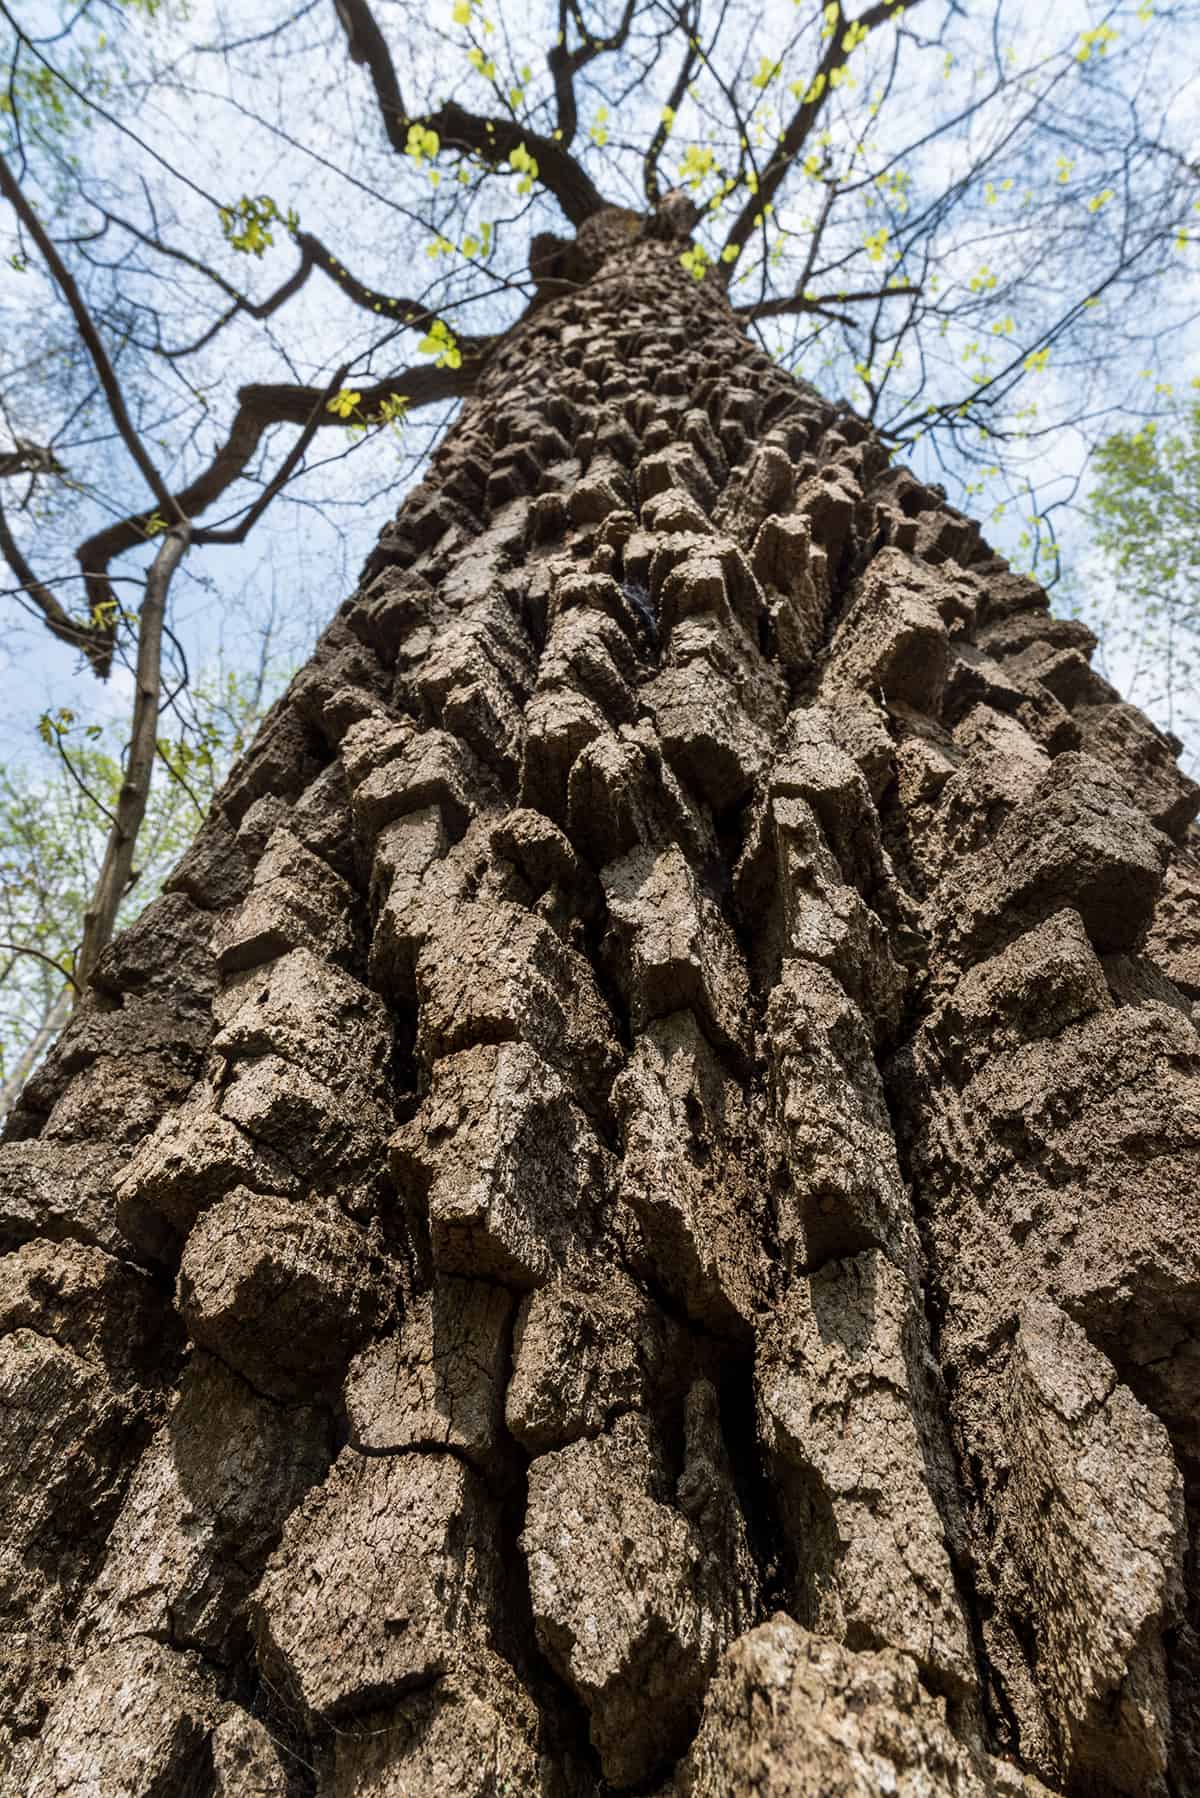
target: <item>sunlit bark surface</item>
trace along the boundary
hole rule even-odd
[[[1199,1455],[1200,876],[1189,826],[1199,800],[1164,739],[1089,668],[1090,637],[989,551],[975,526],[888,459],[864,426],[753,349],[712,281],[698,283],[628,214],[601,214],[557,260],[557,288],[509,340],[160,899],[104,953],[91,995],[28,1090],[0,1151],[4,1790],[37,1798],[670,1794],[1183,1794],[1200,1791],[1198,1667],[1188,1528]]]

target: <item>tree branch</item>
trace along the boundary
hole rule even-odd
[[[273,315],[303,287],[313,269],[319,269],[353,304],[371,312],[399,320],[417,329],[425,328],[439,315],[420,300],[378,292],[357,278],[315,234],[296,228],[291,235],[301,254],[297,268],[262,301],[254,301],[198,257],[165,242],[106,209],[104,217],[152,250],[192,269],[214,283],[232,302],[199,338],[180,349],[159,351],[170,361],[199,352],[240,313],[260,321]]]
[[[753,320],[803,312],[821,313],[826,316],[835,316],[829,312],[830,303],[847,304],[881,300],[896,296],[919,294],[921,290],[917,284],[907,282],[882,289],[862,290],[831,295],[807,297],[801,292],[765,301],[754,302],[734,309],[738,317]]]
[[[22,438],[14,437],[14,450],[0,454],[0,478],[9,478],[29,473],[35,477],[51,475],[64,477],[67,472],[52,450]]]
[[[99,678],[106,679],[110,672],[116,628],[115,609],[110,624],[94,625],[73,620],[46,585],[37,578],[13,537],[2,504],[0,504],[0,553],[31,602],[38,610],[51,633],[61,641],[83,653]]]
[[[312,234],[299,230],[293,235],[307,261],[322,271],[353,303],[365,310],[391,317],[416,329],[426,328],[437,316],[437,312],[420,301],[400,296],[390,296],[369,288],[355,276]]]
[[[296,234],[301,250],[301,259],[296,269],[266,299],[257,302],[242,293],[219,272],[197,257],[166,242],[105,208],[103,217],[150,249],[193,270],[215,284],[232,302],[195,342],[173,350],[157,349],[164,359],[174,361],[196,353],[208,345],[233,318],[242,313],[257,320],[268,318],[282,307],[305,283],[313,265],[313,257]]]
[[[609,204],[564,144],[531,131],[510,117],[477,115],[451,100],[428,114],[411,115],[406,111],[388,46],[366,0],[335,0],[336,12],[346,34],[351,59],[365,66],[371,78],[387,139],[398,155],[406,153],[408,127],[416,123],[437,132],[443,146],[476,156],[495,167],[505,162],[512,151],[523,145],[537,161],[539,182],[557,199],[565,215],[576,227]]]
[[[33,946],[4,940],[0,942],[0,949],[12,952],[17,955],[24,955],[34,958],[51,968],[78,993],[80,989],[74,975],[51,956]]]
[[[335,374],[324,392],[316,400],[304,428],[272,479],[236,526],[226,531],[213,530],[202,532],[200,540],[206,543],[233,544],[243,541],[259,518],[291,477],[327,414],[327,401],[340,390],[348,370],[344,364]]]
[[[145,479],[159,505],[171,510],[173,502],[169,491],[150,458],[130,418],[116,376],[90,314],[75,282],[2,156],[0,154],[0,191],[12,206],[37,247],[70,309],[77,329],[98,377],[116,428],[128,452]]]
[[[562,146],[570,147],[578,128],[578,107],[574,84],[574,76],[599,55],[619,50],[627,41],[636,11],[636,0],[627,0],[621,19],[615,31],[604,39],[590,39],[585,36],[572,52],[567,49],[567,36],[571,13],[578,11],[565,0],[559,0],[559,39],[547,54],[547,64],[554,82],[558,128]]]
[[[237,411],[227,438],[204,471],[172,497],[172,506],[191,521],[204,512],[243,474],[267,429],[275,424],[293,424],[306,433],[304,448],[317,429],[344,425],[344,420],[324,409],[329,390],[281,383],[247,385],[239,390]],[[410,410],[464,396],[474,385],[479,358],[491,339],[460,340],[464,363],[460,369],[440,369],[432,365],[406,370],[361,390],[360,410],[366,417],[378,413],[385,401],[405,397]],[[111,597],[107,570],[114,557],[145,542],[151,526],[151,514],[142,513],[125,517],[92,536],[76,552],[89,588]],[[239,542],[238,535],[197,532],[196,542]],[[261,505],[256,502],[254,517],[260,515]],[[272,497],[279,488],[272,482]]]
[[[843,48],[843,37],[852,26],[863,26],[869,31],[885,21],[897,19],[920,0],[878,0],[855,21],[847,21],[840,3],[829,40],[803,98],[774,148],[759,181],[757,192],[749,198],[732,225],[723,247],[741,249],[749,238],[766,206],[773,201],[829,97],[831,75],[846,62],[847,54]],[[723,265],[724,280],[729,281],[735,258]]]
[[[666,104],[666,110],[676,112],[681,105],[700,55],[694,39],[699,20],[694,16],[689,18],[686,5],[680,8],[679,23],[686,36],[687,47]],[[658,163],[670,135],[670,127],[665,116],[661,115],[643,160],[643,190],[651,207],[656,207],[663,196],[658,177]]]
[[[38,1062],[43,1052],[70,1015],[71,993],[75,988],[74,977],[59,968],[64,977],[64,986],[44,1014],[34,1034],[25,1047],[11,1073],[0,1088],[0,1118],[5,1117],[18,1100],[27,1080]],[[17,945],[18,953],[31,952]]]
[[[538,181],[555,197],[568,220],[577,227],[610,204],[575,158],[560,143],[524,128],[516,120],[499,116],[489,118],[471,113],[455,102],[448,102],[422,121],[436,130],[445,146],[479,156],[493,165],[505,162],[512,151],[524,145],[538,162]]]

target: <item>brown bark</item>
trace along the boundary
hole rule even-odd
[[[1198,1790],[1196,1609],[1188,1528],[1196,1490],[1200,917],[1192,788],[1162,738],[1089,669],[1090,638],[987,550],[975,526],[887,459],[866,428],[752,349],[714,281],[691,282],[671,245],[605,213],[583,225],[570,263],[580,288],[546,301],[488,361],[475,396],[160,899],[100,957],[92,993],[27,1091],[2,1150],[5,1640],[19,1648],[2,1686],[14,1792],[588,1795],[1180,1793]]]

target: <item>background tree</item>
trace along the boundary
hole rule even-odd
[[[1098,446],[1092,464],[1095,480],[1089,503],[1099,563],[1094,609],[1114,674],[1167,729],[1187,740],[1197,728],[1197,655],[1200,650],[1200,408],[1194,405],[1159,423],[1151,419],[1138,429],[1114,433]]]
[[[83,935],[85,913],[98,884],[102,857],[123,782],[125,737],[122,723],[81,725],[67,707],[40,720],[42,757],[0,772],[0,1001],[0,1115],[7,1112],[68,1015],[77,991],[77,956]],[[157,893],[197,830],[233,759],[243,751],[263,713],[263,687],[276,677],[266,654],[249,680],[229,671],[195,682],[185,698],[187,729],[156,740],[155,751],[167,777],[154,784],[137,842],[137,865],[121,896],[115,923],[129,923]]]
[[[213,60],[177,41],[140,94],[139,139],[164,101],[236,108],[322,159],[328,218],[257,179],[215,212],[231,258],[316,229],[353,330],[288,376],[308,410],[276,422],[290,444],[377,425],[423,356],[460,412],[153,904],[97,957],[83,1000],[9,1116],[0,1155],[3,1208],[0,1604],[21,1665],[0,1668],[5,1780],[36,1798],[80,1783],[127,1792],[647,1794],[699,1798],[743,1790],[1169,1793],[1200,1784],[1196,1575],[1200,894],[1193,821],[1200,799],[1163,736],[1089,665],[1093,637],[1012,567],[872,423],[766,354],[753,331],[824,328],[813,302],[882,319],[914,272],[891,267],[871,132],[839,137],[853,81],[905,128],[972,22],[910,8],[774,16],[564,8],[528,57],[519,24],[454,0],[463,79],[447,94],[436,25],[346,1],[255,18]],[[1155,83],[1117,14],[1076,24],[995,98],[1031,152],[1078,82],[1081,134],[1117,95],[1137,124]],[[1186,176],[1145,156],[1117,249],[1162,262],[1151,328],[1166,326]],[[367,284],[347,182],[412,225],[433,281]],[[1030,381],[1085,345],[1096,284],[1073,257],[1078,307],[1042,293],[1056,336],[1011,331]],[[153,225],[170,264],[193,269],[209,199],[191,187]],[[264,106],[267,73],[296,77],[306,47],[322,54],[322,108]],[[910,407],[968,387],[933,355],[945,319],[915,313],[929,356]],[[816,180],[831,222],[790,242],[787,205]],[[826,258],[858,205],[872,227],[842,269]],[[343,144],[327,71],[331,43],[349,55]],[[1000,431],[1008,390],[1000,368],[972,428]],[[1083,202],[1098,227],[1123,200],[1114,183]],[[954,206],[958,175],[912,170]],[[875,192],[852,191],[860,137]],[[972,147],[971,111],[944,144]]]

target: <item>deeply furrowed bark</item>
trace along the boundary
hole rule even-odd
[[[495,355],[465,412],[158,901],[103,954],[92,993],[25,1094],[0,1154],[3,1429],[6,1790],[32,1794],[542,1794],[1127,1793],[1200,1791],[1196,1598],[1189,1544],[1200,1455],[1197,1414],[1200,875],[1189,825],[1199,800],[1164,739],[1089,668],[1090,637],[985,547],[975,526],[888,459],[862,423],[784,375],[743,338],[719,293],[621,213],[588,221],[571,256],[578,289],[547,300]]]

